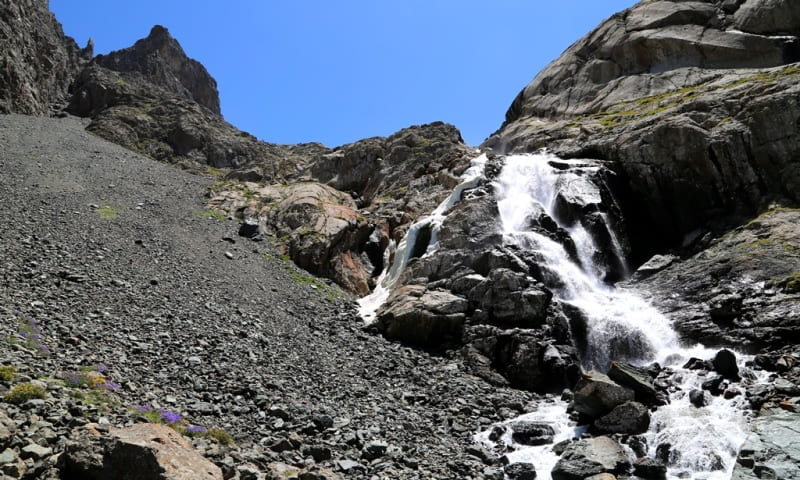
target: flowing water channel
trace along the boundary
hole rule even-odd
[[[546,153],[507,156],[500,173],[493,184],[502,222],[504,242],[538,253],[544,260],[548,286],[560,302],[571,305],[581,311],[587,322],[586,348],[581,353],[584,368],[605,371],[612,360],[642,365],[655,362],[674,371],[670,403],[652,413],[650,429],[645,435],[648,447],[648,456],[655,457],[658,444],[671,444],[668,479],[729,480],[737,454],[748,433],[744,394],[726,400],[723,396],[713,397],[707,406],[698,408],[690,404],[689,392],[700,387],[705,378],[695,371],[681,368],[690,357],[710,359],[716,352],[699,347],[682,347],[668,320],[633,291],[614,288],[602,281],[603,271],[593,260],[599,247],[580,222],[560,226],[568,232],[576,247],[579,263],[575,262],[562,245],[530,229],[530,218],[543,211],[555,220],[554,206],[558,194],[579,194],[591,200],[595,195],[599,204],[600,188],[590,180],[592,171],[601,167],[586,161],[565,161]],[[385,301],[409,259],[410,251],[421,228],[432,225],[434,233],[445,217],[446,212],[461,196],[462,192],[480,183],[486,158],[482,156],[474,161],[454,193],[431,215],[415,223],[397,248],[393,265],[382,274],[375,292],[361,301],[361,312],[366,321],[372,321],[376,308]],[[490,440],[491,429],[476,434],[475,439],[489,448],[495,448],[498,444],[507,446],[508,461],[533,463],[539,479],[547,479],[558,458],[552,451],[552,445],[531,447],[515,444],[509,431],[500,439]],[[581,435],[586,429],[569,421],[566,402],[551,397],[541,402],[533,412],[503,423],[531,420],[550,424],[556,432],[554,443]],[[621,247],[613,228],[609,228],[613,252],[620,264],[625,265]],[[427,253],[437,249],[434,235]],[[745,357],[738,355],[742,367]],[[749,381],[758,381],[753,374]]]

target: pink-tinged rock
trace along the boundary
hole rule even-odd
[[[59,463],[64,474],[69,477],[84,478],[88,480],[111,479],[184,480],[223,480],[221,469],[198,454],[178,432],[166,426],[154,424],[138,424],[130,427],[112,430],[108,433],[102,433],[92,428],[88,428],[75,435],[67,444]]]

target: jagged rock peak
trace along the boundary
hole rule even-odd
[[[107,55],[99,55],[94,59],[97,64],[114,71],[140,74],[148,81],[182,97],[193,100],[215,113],[220,114],[219,96],[216,82],[201,63],[188,57],[179,43],[164,26],[155,25],[147,37],[139,40],[132,47],[112,52]]]

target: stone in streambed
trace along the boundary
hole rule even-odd
[[[598,418],[610,412],[617,406],[634,399],[634,391],[616,383],[607,376],[597,371],[590,371],[579,380],[574,389],[573,408],[578,412],[593,418]]]
[[[630,469],[631,465],[623,448],[614,440],[605,436],[578,440],[568,446],[551,472],[553,480],[583,480],[594,475],[605,473],[614,474],[625,473]]]
[[[634,391],[636,400],[647,405],[665,405],[664,399],[658,393],[654,384],[653,378],[646,369],[622,362],[612,362],[610,370],[608,372],[608,377],[618,384],[631,389]]]
[[[634,401],[630,401],[616,407],[609,413],[598,419],[594,422],[594,426],[599,430],[606,433],[616,433],[634,435],[645,433],[648,429],[650,424],[650,415],[647,407],[640,403]]]
[[[511,425],[513,440],[518,443],[532,446],[552,443],[555,435],[555,432],[552,426],[546,423],[538,422],[520,421]]]
[[[739,371],[735,354],[727,349],[722,349],[717,353],[712,361],[713,366],[715,370],[726,378],[734,380],[739,380]]]

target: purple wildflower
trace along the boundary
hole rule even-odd
[[[120,389],[120,385],[115,383],[115,382],[108,380],[107,380],[105,384],[105,389],[115,391]]]
[[[71,384],[78,385],[79,385],[84,381],[84,377],[81,375],[73,373],[71,373],[67,375],[66,381]]]
[[[18,316],[23,315],[21,311],[16,309],[12,309],[11,313]]]
[[[40,352],[44,355],[50,355],[52,352],[48,347],[43,344],[40,344],[39,347]]]
[[[135,405],[134,408],[135,408],[140,412],[138,413],[143,413],[148,412],[153,410],[153,407],[149,404],[145,404],[143,405]]]
[[[167,410],[161,410],[161,419],[165,421],[165,422],[169,424],[176,423],[181,421],[181,417],[178,413]]]
[[[188,434],[201,434],[206,432],[207,428],[203,426],[199,425],[189,425],[186,430]]]
[[[98,364],[93,367],[93,370],[99,373],[105,373],[107,370],[108,372],[108,367],[106,365],[102,364]]]

